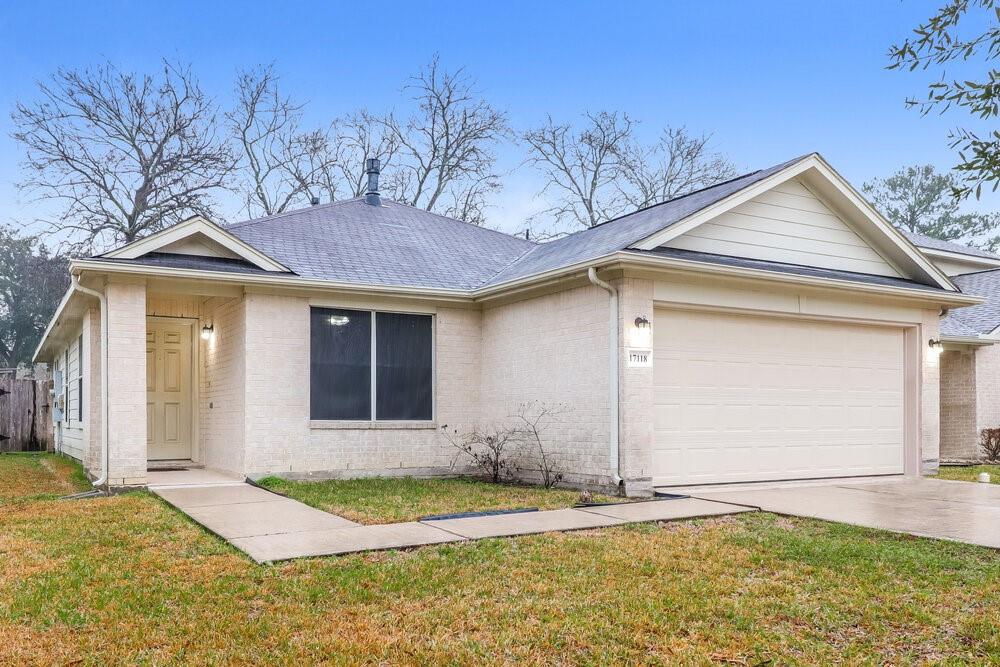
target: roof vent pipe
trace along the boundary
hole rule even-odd
[[[367,189],[365,195],[365,200],[367,204],[380,207],[381,203],[379,192],[379,184],[380,162],[378,158],[368,158],[366,161],[366,172],[368,179]]]

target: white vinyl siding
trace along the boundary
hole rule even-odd
[[[80,349],[81,336],[77,335],[69,346],[61,350],[58,357],[59,361],[57,366],[62,372],[63,385],[60,389],[64,395],[64,409],[62,422],[60,426],[61,438],[60,448],[63,453],[77,460],[82,460],[84,451],[84,424],[79,418],[81,413],[86,414],[86,406],[82,405],[83,397],[81,393],[82,384],[81,380],[82,376]]]
[[[653,484],[670,485],[785,480],[903,473],[904,456],[904,340],[903,329],[804,319],[698,311],[657,309],[654,328]]]
[[[668,242],[666,247],[732,256],[895,277],[901,277],[899,272],[894,268],[832,210],[798,181],[788,181]]]

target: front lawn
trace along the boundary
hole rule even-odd
[[[978,465],[976,466],[943,466],[939,468],[938,478],[943,479],[976,482],[980,472],[988,472],[991,476],[991,483],[1000,483],[1000,465]]]
[[[262,486],[328,512],[365,524],[391,523],[415,520],[425,516],[475,511],[530,508],[551,509],[570,507],[576,503],[580,495],[578,491],[503,484],[494,484],[468,479],[421,480],[410,478],[370,478],[362,479],[300,482],[271,477],[259,481]],[[593,499],[601,501],[622,500],[598,495]]]
[[[79,665],[150,664],[637,664],[939,663],[986,663],[1000,660],[1000,556],[988,549],[759,513],[707,520],[450,544],[414,550],[295,561],[274,566],[257,565],[148,493],[133,493],[115,497],[72,501],[35,500],[14,503],[0,510],[0,664]]]
[[[89,489],[90,485],[80,466],[66,457],[49,453],[36,454],[22,453],[0,454],[0,506],[7,503],[59,497]]]

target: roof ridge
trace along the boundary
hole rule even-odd
[[[249,219],[227,225],[222,228],[227,230],[232,229],[241,228],[263,222],[270,221],[305,211],[320,209],[326,209],[363,199],[363,197],[355,197],[348,199],[338,200],[312,206],[283,211],[272,215]]]
[[[531,244],[532,248],[528,248],[528,251],[540,245],[539,243],[505,232],[457,218],[456,218],[401,202],[389,199],[386,199],[387,202],[403,207],[412,209],[427,214],[438,217],[451,222],[456,222],[499,235],[525,243]]]

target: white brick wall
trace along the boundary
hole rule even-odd
[[[482,422],[501,422],[516,412],[519,403],[531,401],[565,405],[566,410],[545,434],[562,469],[572,473],[566,477],[573,482],[606,484],[610,481],[609,440],[609,304],[607,291],[588,285],[485,309],[483,313],[482,376]]]
[[[949,350],[942,353],[940,359],[940,417],[941,421],[940,434],[940,451],[942,459],[960,459],[975,458],[977,447],[976,381],[977,353],[973,348],[961,350]]]
[[[922,360],[920,420],[921,425],[920,442],[920,468],[922,473],[935,475],[939,467],[940,453],[940,355],[935,354],[928,345],[929,340],[939,338],[939,326],[940,316],[938,310],[925,310],[918,343]]]
[[[213,335],[207,340],[198,337],[200,348],[199,387],[199,438],[200,458],[208,467],[242,474],[244,461],[245,375],[244,332],[245,310],[243,298],[214,298],[206,301],[201,307],[201,325],[213,326]]]
[[[245,449],[244,470],[251,475],[274,473],[290,475],[353,476],[369,474],[448,474],[454,451],[438,431],[438,427],[467,429],[476,415],[479,395],[480,312],[453,308],[437,308],[435,317],[436,353],[436,420],[432,424],[393,429],[386,424],[365,424],[347,428],[320,428],[309,425],[309,339],[310,323],[308,299],[248,293],[245,303],[246,315]],[[389,308],[375,301],[372,308]]]
[[[146,413],[146,290],[143,284],[118,283],[112,282],[106,286],[109,328],[108,352],[109,358],[109,485],[145,485],[147,464]]]

